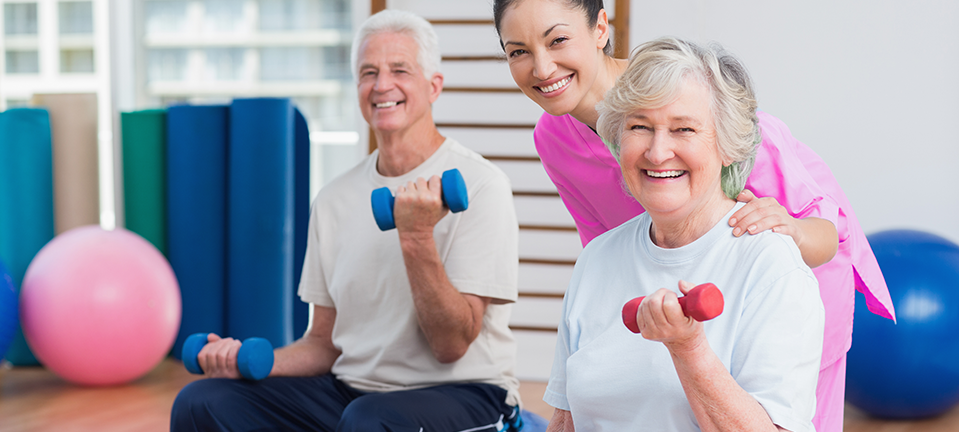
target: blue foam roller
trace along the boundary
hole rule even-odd
[[[12,279],[5,265],[0,260],[0,358],[3,358],[13,339],[16,332],[19,317],[18,312],[18,298]]]
[[[227,152],[229,106],[171,106],[167,112],[167,251],[170,263],[178,279],[181,291],[183,312],[180,328],[172,353],[179,358],[185,339],[191,334],[201,331],[225,334],[226,242]]]
[[[305,118],[301,112],[295,109],[294,114],[294,153],[294,240],[292,302],[293,300],[293,332],[294,338],[301,337],[307,329],[309,316],[309,305],[301,300],[297,294],[306,250],[310,212],[310,140],[308,126]]]
[[[28,265],[39,250],[54,237],[52,142],[49,116],[46,110],[22,108],[8,110],[0,114],[0,257],[9,267],[9,274],[18,293]],[[30,350],[18,325],[6,356],[7,360],[16,365],[35,365],[40,364]]]
[[[234,99],[230,111],[230,136],[228,152],[228,243],[227,334],[238,339],[245,339],[256,335],[264,337],[278,348],[292,342],[292,323],[294,203],[294,132],[293,107],[288,99]]]

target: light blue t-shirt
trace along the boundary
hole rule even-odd
[[[712,282],[723,292],[725,304],[723,314],[703,325],[710,346],[739,385],[762,405],[774,423],[793,432],[814,431],[815,396],[823,339],[824,312],[816,280],[790,236],[767,232],[735,238],[727,219],[744,204],[739,203],[703,237],[681,248],[661,249],[650,241],[651,220],[646,212],[591,241],[579,258],[565,297],[551,376],[544,400],[556,408],[571,411],[576,430],[603,431],[690,431],[699,429],[665,345],[630,332],[622,323],[621,310],[626,301],[665,288],[678,292],[679,279],[698,284]]]

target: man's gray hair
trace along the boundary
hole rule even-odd
[[[620,142],[625,130],[626,116],[640,109],[655,109],[668,105],[677,99],[688,77],[700,81],[710,89],[710,107],[717,134],[717,145],[724,160],[733,161],[731,165],[722,169],[721,180],[723,192],[734,200],[743,189],[754,164],[756,152],[761,139],[756,113],[757,103],[750,78],[744,65],[730,53],[717,44],[706,47],[681,39],[666,37],[645,43],[634,50],[627,68],[597,108],[600,114],[596,129],[614,156],[619,161]]]
[[[362,45],[370,36],[380,33],[400,33],[405,34],[414,39],[418,47],[417,60],[426,78],[431,79],[433,74],[439,71],[441,56],[437,36],[431,24],[423,18],[410,12],[391,9],[387,9],[371,16],[362,24],[356,33],[351,50],[351,66],[354,78],[357,78],[358,72],[359,50]]]

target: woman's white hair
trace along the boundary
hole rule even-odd
[[[599,114],[597,130],[614,156],[619,161],[620,142],[625,130],[626,116],[640,109],[655,109],[668,105],[677,99],[688,77],[699,80],[709,88],[711,96],[710,107],[717,134],[717,144],[723,159],[733,163],[722,168],[721,185],[726,196],[735,199],[743,189],[754,164],[756,152],[761,139],[756,113],[757,103],[750,78],[743,64],[730,53],[717,44],[706,47],[681,39],[666,37],[645,43],[634,50],[627,68],[597,107]]]
[[[426,78],[431,79],[432,75],[439,71],[441,56],[437,36],[431,24],[423,18],[410,12],[392,9],[387,9],[371,16],[363,23],[356,33],[351,50],[351,62],[353,75],[356,79],[358,72],[359,50],[362,45],[370,36],[380,33],[403,33],[413,38],[418,47],[417,60]]]

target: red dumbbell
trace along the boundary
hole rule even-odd
[[[685,315],[699,321],[705,321],[713,319],[722,313],[724,305],[724,300],[721,292],[713,283],[705,283],[695,287],[685,296],[678,299]],[[626,303],[622,310],[622,316],[625,326],[634,333],[640,333],[637,320],[637,314],[639,306],[645,296],[635,298]]]

